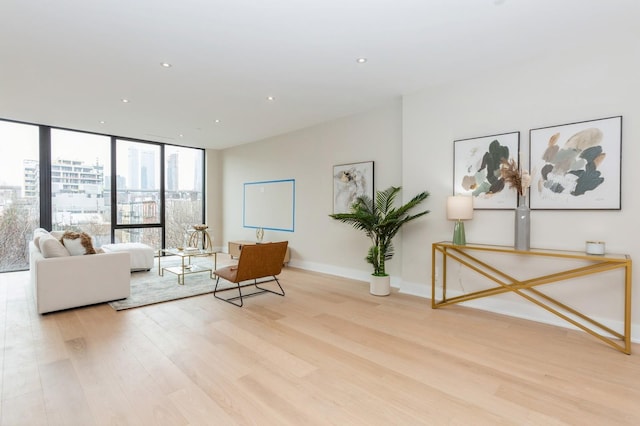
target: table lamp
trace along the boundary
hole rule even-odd
[[[449,196],[447,200],[447,216],[449,220],[455,220],[456,222],[454,227],[453,244],[458,245],[466,245],[466,240],[463,220],[470,220],[473,216],[473,197],[469,196],[457,195],[455,196]]]

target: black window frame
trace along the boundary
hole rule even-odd
[[[71,131],[109,137],[111,142],[111,190],[111,243],[115,242],[115,234],[118,229],[153,228],[161,228],[161,242],[162,248],[166,248],[166,192],[165,147],[172,146],[198,150],[202,150],[202,184],[201,188],[202,194],[202,212],[201,223],[206,223],[206,150],[202,148],[190,147],[190,146],[152,141],[69,128],[52,126],[29,122],[0,118],[0,121],[36,126],[39,130],[39,191],[40,213],[40,227],[51,230],[53,225],[52,201],[51,150],[51,133],[52,129]],[[117,224],[117,165],[116,146],[118,140],[156,145],[160,147],[160,223],[146,224]]]

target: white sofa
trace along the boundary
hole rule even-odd
[[[39,240],[46,231],[38,229],[34,234],[34,239],[29,243],[30,253],[30,270],[37,310],[39,314],[126,298],[130,296],[130,253],[122,252],[76,255],[65,255],[62,250],[52,255],[49,249],[45,250],[46,257],[40,249],[41,244],[36,244],[35,238]]]

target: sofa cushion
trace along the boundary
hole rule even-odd
[[[40,246],[39,242],[40,238],[44,235],[50,235],[48,234],[50,233],[43,228],[38,228],[34,230],[33,235],[33,240],[35,247],[39,250],[40,250]]]
[[[48,234],[39,236],[39,247],[43,257],[46,258],[59,257],[63,257],[70,256],[69,251],[63,246],[61,242],[52,236]]]
[[[55,238],[59,240],[61,239],[65,231],[60,231],[52,230],[51,232],[50,230],[50,235],[51,235]]]
[[[43,228],[36,228],[35,230],[34,228],[33,235],[34,239],[38,236],[43,235],[41,234],[46,234],[50,233],[45,229]]]
[[[96,252],[92,244],[91,236],[83,232],[78,232],[66,231],[62,236],[61,241],[64,246],[72,256],[75,256],[89,254],[95,254]]]

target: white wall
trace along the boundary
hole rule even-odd
[[[640,45],[624,40],[615,40],[554,56],[536,58],[530,63],[512,66],[487,75],[478,75],[466,80],[429,88],[368,112],[250,144],[225,150],[221,154],[223,241],[256,238],[253,229],[242,229],[242,192],[244,182],[292,178],[296,180],[296,227],[293,233],[266,231],[265,240],[290,240],[293,266],[365,280],[371,271],[364,258],[369,242],[360,233],[327,217],[332,208],[332,165],[375,160],[375,186],[379,189],[402,184],[404,200],[425,189],[432,194],[423,206],[432,212],[407,226],[395,240],[397,253],[388,265],[393,284],[400,287],[401,291],[427,297],[431,294],[431,243],[451,239],[452,225],[445,217],[445,199],[452,192],[453,140],[516,131],[521,131],[521,152],[528,152],[528,129],[619,115],[623,115],[622,211],[532,211],[531,246],[583,251],[585,240],[605,240],[609,252],[628,253],[633,258],[640,258],[636,227],[640,201],[633,194],[634,184],[640,181],[640,170],[632,163],[640,156],[637,96],[640,86],[636,77],[640,71]],[[561,283],[543,289],[618,330],[622,319],[622,289],[620,277],[591,278],[587,284]],[[466,223],[467,240],[472,242],[513,245],[513,211],[477,211],[473,220]],[[514,295],[503,295],[473,302],[475,307],[565,326],[564,322]],[[477,278],[463,272],[450,271],[450,282],[461,283],[467,290],[477,284]],[[633,294],[634,341],[640,341],[640,291]],[[527,262],[527,273],[534,274],[547,265]],[[494,229],[505,229],[502,233],[495,234]]]
[[[401,184],[401,127],[401,101],[399,99],[367,112],[254,143],[228,149],[222,152],[223,183],[224,191],[222,203],[224,228],[223,240],[255,240],[255,230],[243,228],[242,211],[243,184],[247,182],[286,179],[295,179],[296,191],[295,231],[291,233],[265,230],[265,241],[288,240],[291,248],[291,265],[307,269],[367,280],[372,270],[364,259],[370,243],[364,234],[330,218],[333,206],[333,184],[332,175],[333,165],[374,160],[374,181],[377,189]],[[400,274],[401,248],[399,244],[395,258],[388,263],[389,273],[397,278]]]
[[[640,87],[637,76],[640,72],[640,44],[631,40],[615,40],[554,56],[538,58],[534,61],[464,81],[427,89],[403,98],[403,186],[410,192],[425,184],[431,191],[435,207],[429,218],[428,238],[403,238],[403,253],[420,253],[420,257],[403,256],[403,291],[424,295],[429,293],[431,267],[421,262],[433,242],[451,239],[453,225],[445,219],[445,199],[452,191],[453,140],[516,131],[521,131],[521,152],[528,153],[529,129],[619,115],[623,115],[622,168],[622,211],[532,211],[531,246],[584,251],[585,240],[605,241],[608,252],[630,254],[632,258],[640,259],[640,248],[637,231],[640,201],[633,191],[640,180],[640,169],[634,165],[640,155],[640,130],[638,98]],[[594,314],[606,324],[618,325],[622,319],[622,281],[595,277],[587,285],[553,284],[558,288],[548,290],[563,295],[568,302],[579,302],[581,309]],[[513,245],[513,211],[476,211],[473,220],[466,223],[467,242]],[[506,295],[494,300],[476,301],[474,306],[553,323],[559,321],[514,295]],[[633,297],[635,328],[634,341],[640,341],[640,292],[636,291]],[[448,283],[471,284],[472,276],[449,276]],[[497,228],[505,231],[497,235],[492,232]],[[640,283],[637,271],[632,278]]]

